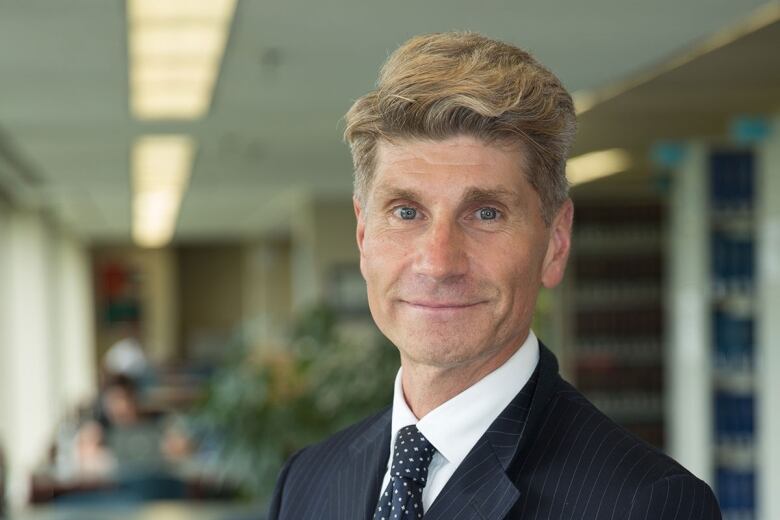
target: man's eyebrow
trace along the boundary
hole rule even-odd
[[[408,200],[419,200],[420,195],[412,190],[385,186],[378,186],[376,191],[379,197],[385,200],[405,199]]]
[[[466,192],[462,200],[464,204],[478,203],[483,202],[489,202],[494,201],[507,203],[511,202],[520,204],[521,200],[520,194],[513,190],[505,188],[501,188],[489,189],[473,187]]]
[[[497,188],[487,188],[471,187],[466,191],[461,200],[462,204],[498,202],[506,204],[522,204],[522,200],[518,192],[510,189],[501,187]],[[376,191],[377,197],[383,200],[403,200],[418,201],[422,198],[419,193],[411,189],[388,186],[377,186]]]

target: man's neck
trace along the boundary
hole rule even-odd
[[[504,364],[518,349],[504,351],[495,356],[467,364],[450,367],[440,367],[416,363],[402,356],[402,389],[407,404],[416,417],[420,419],[436,408],[475,384],[483,378]]]

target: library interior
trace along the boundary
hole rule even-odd
[[[343,139],[343,116],[355,99],[370,89],[380,66],[396,47],[413,35],[452,30],[474,31],[524,48],[553,71],[573,95],[579,128],[566,168],[575,210],[571,255],[562,285],[539,293],[532,330],[556,354],[562,375],[605,414],[638,437],[673,457],[713,489],[726,520],[778,520],[780,510],[780,1],[629,2],[602,0],[567,5],[545,1],[307,2],[237,0],[29,0],[0,2],[0,519],[263,519],[281,466],[290,455],[391,403],[399,353],[372,322],[355,236],[351,157]]]

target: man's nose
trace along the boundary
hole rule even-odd
[[[465,242],[463,231],[456,222],[442,220],[438,221],[433,220],[427,227],[419,239],[417,246],[415,265],[415,273],[439,281],[461,276],[465,274],[468,266],[466,251],[464,250]]]

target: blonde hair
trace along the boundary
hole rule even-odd
[[[345,116],[346,126],[344,136],[350,147],[355,171],[354,185],[355,195],[362,200],[368,192],[376,164],[377,145],[380,140],[427,139],[441,140],[458,135],[470,135],[488,144],[518,146],[525,155],[524,167],[528,180],[540,197],[543,217],[548,226],[558,208],[568,197],[568,185],[565,174],[565,162],[574,137],[576,120],[572,99],[557,77],[526,52],[514,46],[473,33],[455,32],[417,36],[407,41],[390,56],[380,71],[376,89],[356,100]]]

